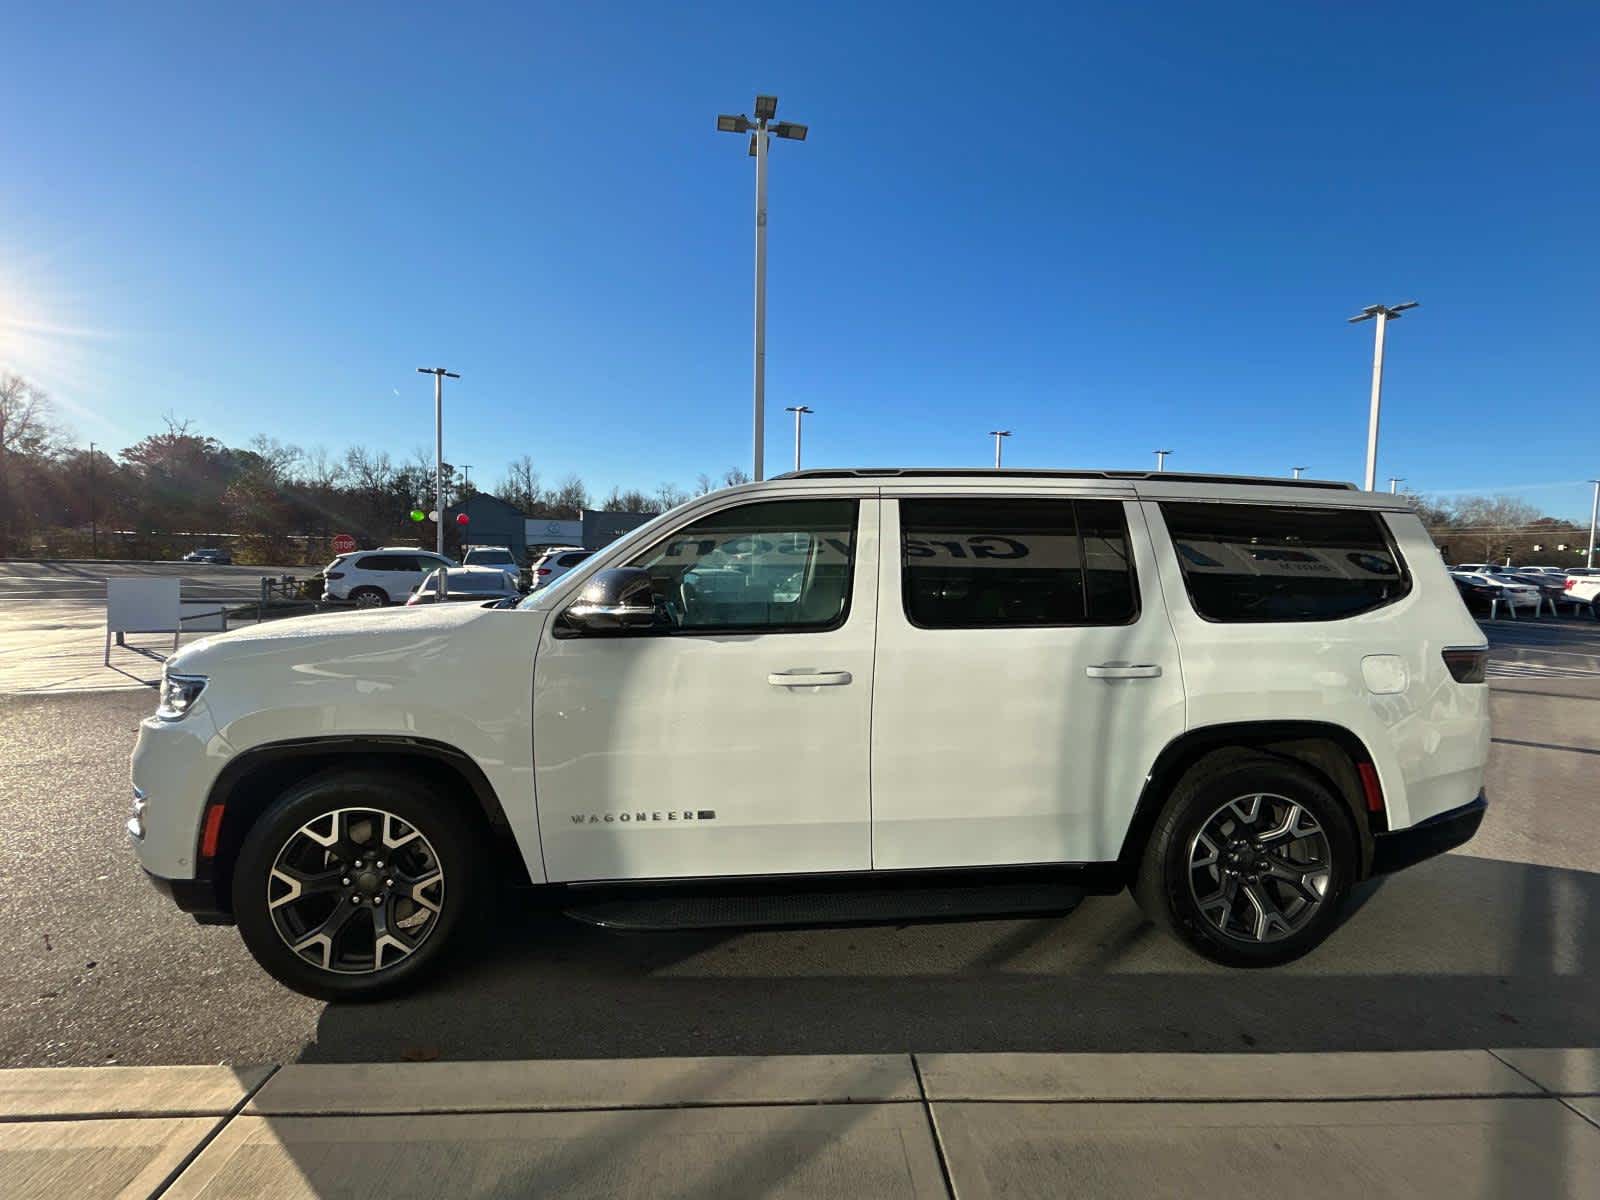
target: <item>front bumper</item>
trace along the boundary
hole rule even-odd
[[[221,905],[214,882],[208,879],[168,879],[145,870],[146,877],[155,888],[174,902],[180,910],[190,914],[201,924],[234,924],[234,917]]]
[[[1481,790],[1477,797],[1467,804],[1439,814],[1408,828],[1375,836],[1372,869],[1374,875],[1388,873],[1408,867],[1462,845],[1475,835],[1487,810],[1487,798]]]

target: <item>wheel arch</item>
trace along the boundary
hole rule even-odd
[[[1372,754],[1361,738],[1349,729],[1333,723],[1310,721],[1249,721],[1204,726],[1184,732],[1166,745],[1150,767],[1117,861],[1125,880],[1135,877],[1142,852],[1162,808],[1183,775],[1203,758],[1228,749],[1248,750],[1293,761],[1316,772],[1347,807],[1358,835],[1361,857],[1360,878],[1371,873],[1375,835],[1387,829],[1381,794],[1377,788]]]
[[[513,881],[529,882],[520,851],[496,791],[472,757],[445,743],[413,737],[371,735],[318,737],[269,743],[244,751],[227,764],[212,785],[203,812],[196,849],[196,878],[215,907],[214,918],[230,918],[232,869],[250,829],[272,801],[294,784],[333,767],[400,769],[421,776],[445,791],[455,791],[472,799],[465,807],[481,821],[495,850],[497,863]],[[211,854],[206,854],[208,836],[212,839]]]

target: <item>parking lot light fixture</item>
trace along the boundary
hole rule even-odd
[[[1586,558],[1586,567],[1594,568],[1595,563],[1597,523],[1600,523],[1600,479],[1590,481],[1594,486],[1594,497],[1592,503],[1590,533]]]
[[[1405,481],[1405,477],[1389,477],[1391,495],[1397,494],[1397,483]]]
[[[1295,479],[1300,479],[1303,471],[1307,468],[1303,466],[1295,466],[1291,468],[1292,470],[1292,477]]]
[[[435,378],[436,457],[435,468],[436,553],[442,558],[444,554],[444,510],[442,442],[442,382],[444,378],[460,379],[460,375],[441,367],[417,369],[419,373],[430,374]],[[438,594],[440,602],[444,601],[445,589],[444,574],[441,570],[438,574]]]
[[[1003,439],[1013,436],[1010,430],[994,430],[989,433],[995,439],[994,446],[994,468],[999,469],[1002,464],[1002,447]]]
[[[753,351],[753,481],[764,479],[764,410],[766,239],[766,190],[768,148],[771,134],[788,140],[805,141],[808,126],[789,122],[770,124],[774,121],[778,100],[774,95],[758,95],[755,99],[755,120],[743,115],[718,115],[717,122],[718,131],[750,136],[749,154],[756,159],[754,344]]]
[[[802,458],[802,416],[815,412],[807,406],[801,405],[799,406],[787,406],[786,411],[794,414],[794,470],[798,472],[801,468]]]
[[[1169,449],[1158,449],[1154,451],[1157,460],[1156,465],[1156,470],[1158,473],[1164,471],[1165,458],[1174,452]]]
[[[1347,321],[1352,324],[1372,320],[1376,320],[1375,341],[1364,488],[1368,492],[1375,490],[1377,447],[1378,443],[1384,347],[1387,322],[1398,318],[1405,311],[1419,306],[1417,301],[1409,301],[1389,306],[1380,304],[1370,305]]]

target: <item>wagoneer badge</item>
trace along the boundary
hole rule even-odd
[[[715,810],[653,810],[571,814],[572,823],[580,824],[682,822],[687,821],[708,821],[717,819]]]

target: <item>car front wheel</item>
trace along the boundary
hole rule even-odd
[[[318,999],[374,998],[410,987],[436,966],[469,916],[481,885],[483,854],[476,828],[461,811],[459,797],[435,795],[419,781],[393,772],[335,770],[298,784],[269,807],[248,834],[236,865],[232,889],[235,918],[248,948],[263,968],[288,987]]]
[[[1134,894],[1148,918],[1207,958],[1230,966],[1266,966],[1292,961],[1319,945],[1337,924],[1340,908],[1358,871],[1358,843],[1349,812],[1318,775],[1298,763],[1250,753],[1201,762],[1184,777],[1166,804],[1147,843]]]

